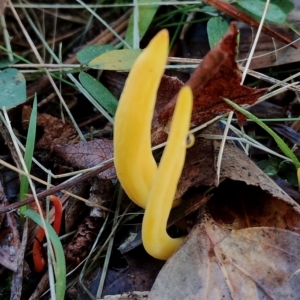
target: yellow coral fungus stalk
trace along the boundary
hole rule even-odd
[[[182,88],[179,94],[166,147],[164,152],[148,198],[142,226],[142,238],[144,246],[147,252],[155,258],[164,260],[168,259],[181,244],[184,238],[171,238],[166,231],[167,222],[175,195],[178,183],[184,164],[186,152],[187,140],[190,124],[192,108],[192,93],[190,87],[187,86]]]
[[[145,208],[147,199],[155,174],[157,170],[157,166],[152,154],[151,145],[151,123],[154,112],[157,91],[167,60],[168,52],[169,38],[167,30],[161,30],[150,42],[137,59],[126,81],[125,86],[120,99],[115,118],[114,131],[114,161],[118,177],[122,186],[129,197],[138,205]]]

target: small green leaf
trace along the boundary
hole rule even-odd
[[[86,47],[84,49],[78,52],[76,56],[78,61],[82,64],[84,65],[88,65],[91,60],[99,56],[100,55],[115,49],[112,45],[94,45]]]
[[[16,69],[12,68],[8,68],[0,72],[0,108],[5,107],[8,109],[16,106],[26,101],[26,82],[24,77],[22,73],[21,73]]]
[[[94,59],[89,63],[89,67],[96,69],[109,70],[129,70],[141,52],[141,50],[139,49],[125,49],[121,50],[114,50],[101,55]]]
[[[18,58],[14,58],[13,61],[12,61],[7,58],[8,59],[2,59],[0,62],[0,69],[3,69],[9,67],[11,65],[15,64],[19,61],[21,60]]]
[[[139,33],[139,37],[135,37],[139,39],[139,41],[140,41],[148,29],[157,10],[159,6],[159,4],[153,5],[138,5],[144,3],[149,3],[153,2],[157,3],[159,1],[153,0],[137,0],[138,8],[138,16],[139,18],[138,23]],[[128,44],[133,47],[134,45],[134,26],[133,27],[134,21],[134,13],[132,13],[129,22],[127,30],[125,39]]]
[[[207,31],[210,47],[213,48],[221,39],[228,29],[228,25],[226,21],[221,17],[213,17],[211,18],[210,18],[207,24]]]
[[[79,79],[84,88],[94,97],[94,99],[98,101],[103,108],[113,115],[115,114],[118,104],[118,102],[114,96],[112,95],[110,91],[97,80],[93,77],[86,73],[82,72],[79,75]]]
[[[294,8],[294,4],[291,1],[287,0],[271,0],[270,5],[269,3],[268,10],[266,16],[266,21],[281,24],[285,22],[287,14],[291,12]],[[246,12],[250,13],[253,16],[258,19],[260,19],[264,10],[265,4],[265,0],[239,0],[236,2],[240,8]]]
[[[52,244],[54,249],[56,260],[56,273],[55,271],[56,279],[56,299],[64,299],[65,292],[66,288],[66,264],[64,251],[61,242],[53,228],[47,221],[45,221],[46,227]],[[40,226],[44,228],[43,225],[40,215],[30,209],[28,209],[22,213],[24,214],[24,215],[30,218]]]

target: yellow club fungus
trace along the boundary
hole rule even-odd
[[[142,226],[142,238],[144,246],[147,252],[154,257],[163,260],[168,259],[181,244],[184,238],[171,238],[166,231],[167,222],[175,195],[178,183],[184,164],[186,152],[187,140],[190,125],[190,121],[192,109],[192,93],[190,87],[183,87],[180,92],[178,98],[177,103],[173,117],[170,131],[165,149],[156,174],[147,200],[147,204]]]
[[[169,41],[168,30],[161,30],[150,42],[137,59],[126,81],[119,103],[115,118],[114,131],[114,161],[117,174],[123,188],[132,201],[141,207],[145,208],[148,195],[157,169],[157,165],[152,154],[151,145],[151,123],[153,116],[157,90],[167,61]]]
[[[171,238],[167,233],[166,228],[167,222],[176,192],[178,182],[184,165],[192,108],[192,93],[190,87],[183,87],[179,94],[166,147],[158,168],[153,156],[151,148],[151,123],[153,116],[157,90],[167,60],[169,39],[167,30],[162,30],[155,36],[137,59],[127,79],[123,92],[121,96],[116,114],[114,128],[114,160],[118,178],[127,195],[138,205],[146,209],[142,227],[142,238],[146,251],[151,255],[159,259],[166,259],[181,245],[183,238]]]

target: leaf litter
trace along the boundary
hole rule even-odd
[[[300,241],[300,234],[278,228],[266,227],[255,227],[237,230],[228,228],[215,222],[207,212],[200,217],[200,224],[195,226],[180,249],[170,258],[161,271],[156,280],[147,299],[282,299],[286,297],[290,299],[298,299],[300,291],[298,282],[300,278],[299,268],[300,264],[300,251],[298,246]]]
[[[279,215],[274,222],[265,222],[265,216],[259,218],[260,214],[253,215],[253,220],[262,219],[254,226],[271,226],[275,227],[256,227],[250,228],[248,223],[243,227],[236,227],[237,221],[227,225],[217,213],[213,214],[213,218],[206,212],[199,216],[198,224],[192,230],[182,248],[175,255],[177,259],[170,259],[157,279],[149,297],[161,296],[163,292],[171,292],[174,286],[165,285],[165,291],[159,291],[158,284],[162,277],[167,278],[170,282],[178,280],[177,287],[182,288],[182,271],[164,273],[170,264],[174,269],[180,263],[185,270],[184,284],[188,287],[195,282],[196,289],[199,281],[198,277],[206,283],[208,273],[196,268],[196,280],[192,272],[198,264],[206,270],[208,265],[212,267],[210,286],[211,299],[218,299],[218,295],[224,295],[235,298],[244,296],[247,291],[239,289],[244,283],[253,293],[253,297],[264,294],[276,297],[285,293],[295,293],[294,284],[297,277],[298,259],[298,252],[294,249],[284,248],[292,239],[296,242],[289,244],[296,248],[298,234],[283,229],[298,231],[299,227],[299,212],[298,205],[279,188],[265,175],[239,150],[233,145],[227,146],[222,166],[221,177],[239,181],[243,181],[250,185],[259,186],[264,192],[264,198],[269,199],[269,206],[265,204],[265,209],[269,208],[270,214]],[[230,108],[220,100],[225,95],[240,104],[246,103],[251,104],[257,100],[259,96],[265,93],[266,89],[258,90],[239,86],[240,73],[235,62],[236,28],[232,25],[229,33],[222,41],[231,40],[229,48],[224,44],[217,46],[216,51],[196,72],[187,83],[192,86],[197,95],[193,116],[194,126],[201,124],[222,112],[227,112]],[[112,154],[110,141],[101,140],[73,145],[75,139],[72,130],[62,128],[60,132],[64,132],[63,139],[58,135],[53,138],[50,131],[45,134],[50,136],[50,143],[40,142],[39,147],[53,150],[73,166],[81,168],[91,167],[110,158]],[[185,168],[177,194],[182,195],[191,187],[215,184],[215,155],[218,149],[218,143],[200,140],[188,153]],[[178,90],[183,84],[178,79],[165,77],[161,81],[167,80],[170,84],[163,93],[159,90],[156,116],[153,122],[155,126],[153,132],[153,144],[164,142],[168,131],[168,121],[172,112]],[[274,252],[277,256],[280,267],[287,269],[273,276],[273,282],[267,282],[265,276],[260,274],[258,269],[252,268],[248,261],[260,264],[264,259],[263,255],[258,258],[253,254],[262,253]],[[60,120],[42,116],[43,120],[39,124],[45,128],[55,124],[60,128]],[[226,84],[230,81],[229,89],[220,89],[214,95],[215,86],[224,76]],[[279,287],[270,291],[274,282],[285,287],[285,291],[279,291]],[[277,267],[270,263],[265,270],[275,273]],[[188,256],[177,257],[179,252],[192,253]],[[190,291],[186,299],[200,299],[192,296]],[[260,211],[265,200],[261,199],[261,203],[257,203]],[[288,249],[288,254],[284,257],[282,249]],[[271,203],[277,203],[281,210],[274,207]],[[115,178],[113,172],[106,177]],[[212,98],[202,98],[202,93]],[[215,68],[214,60],[217,56],[216,63],[219,67]],[[206,73],[213,74],[213,78],[209,78]],[[244,121],[240,115],[238,120],[242,123]],[[157,140],[156,135],[161,132],[162,134]],[[213,212],[213,201],[209,208]],[[296,273],[289,281],[289,275]],[[240,190],[242,199],[245,194]],[[204,292],[199,288],[196,293]],[[206,286],[205,295],[209,294]],[[164,103],[159,102],[164,97]],[[204,273],[204,275],[199,277],[199,273]],[[232,284],[235,279],[238,284]],[[182,289],[183,294],[188,289]],[[278,249],[273,246],[279,244]],[[203,262],[198,258],[203,257]],[[225,51],[225,57],[221,54]],[[209,68],[205,69],[208,64]]]

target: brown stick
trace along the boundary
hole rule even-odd
[[[37,198],[41,200],[42,197],[45,197],[55,193],[64,189],[66,189],[80,182],[88,179],[97,175],[113,166],[113,161],[112,161],[101,167],[78,177],[71,181],[66,182],[37,194]],[[26,205],[34,201],[35,200],[33,196],[30,196],[24,200],[14,203],[0,209],[0,213],[6,213],[15,210],[24,205]]]

